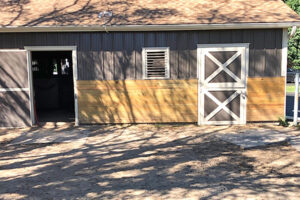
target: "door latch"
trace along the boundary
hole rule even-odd
[[[246,99],[247,96],[247,92],[245,91],[241,91],[241,95],[243,99]]]

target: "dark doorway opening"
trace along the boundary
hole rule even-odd
[[[32,52],[32,70],[33,78],[34,98],[35,116],[38,122],[75,122],[74,103],[74,93],[72,59],[72,51],[42,51],[40,52]]]

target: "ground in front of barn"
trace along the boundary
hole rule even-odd
[[[143,125],[85,126],[75,127],[69,124],[38,127],[37,128],[17,129],[0,129],[0,199],[145,199],[279,199],[300,199],[300,153],[287,142],[283,142],[249,149],[243,149],[228,142],[222,141],[217,135],[229,133],[236,133],[242,130],[272,130],[294,136],[300,135],[300,131],[295,128],[285,128],[272,124],[252,124],[245,126],[207,126],[185,125]]]

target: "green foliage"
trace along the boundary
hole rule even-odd
[[[287,119],[279,117],[281,118],[278,119],[279,125],[279,126],[288,127],[289,125],[289,121],[288,123]]]
[[[293,38],[290,38],[289,43],[288,42],[289,46],[288,59],[294,69],[300,69],[300,29],[297,29],[296,33]],[[299,14],[300,14],[300,0],[284,0],[285,3],[289,6],[295,11]],[[292,29],[289,29],[289,34],[291,30]]]
[[[300,12],[300,1],[298,0],[284,0],[284,2],[288,5],[295,11],[299,14]]]
[[[297,29],[296,34],[295,33],[294,37],[290,38],[288,45],[289,45],[288,57],[289,61],[295,69],[300,69],[300,29]],[[289,32],[291,31],[290,29]]]

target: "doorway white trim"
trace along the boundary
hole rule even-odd
[[[74,96],[74,100],[75,118],[75,125],[77,126],[79,125],[78,110],[78,104],[77,83],[78,78],[77,55],[77,46],[24,46],[25,50],[27,50],[28,62],[28,68],[30,88],[30,97],[31,116],[32,124],[35,124],[34,110],[33,97],[34,93],[33,92],[33,86],[32,71],[31,52],[36,51],[72,51],[73,73]]]
[[[230,43],[228,44],[197,44],[197,67],[198,89],[198,125],[209,124],[221,125],[226,124],[246,124],[247,96],[247,83],[249,64],[249,43]],[[212,84],[205,81],[204,72],[204,55],[209,55],[209,51],[237,51],[236,55],[242,55],[242,72],[240,80],[237,77],[237,83],[220,83]],[[210,90],[215,91],[220,91],[235,90],[235,93],[241,95],[240,108],[240,115],[239,120],[230,122],[231,121],[209,121],[205,120],[204,113],[204,93],[209,93]],[[225,63],[224,64],[216,62],[219,68],[216,72],[211,75],[214,76],[220,72],[221,70],[225,71],[228,63],[226,63],[233,60],[238,56],[234,56]],[[218,104],[218,108],[213,114],[224,107],[231,99],[229,98],[223,102],[218,102],[213,98],[214,102]],[[235,79],[235,75],[230,72],[228,74]],[[226,112],[230,113],[228,110]]]

